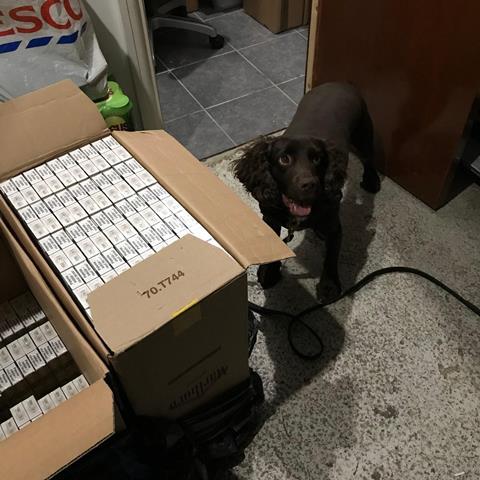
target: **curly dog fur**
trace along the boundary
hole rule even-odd
[[[326,243],[326,253],[323,272],[318,289],[319,297],[326,300],[342,291],[338,272],[338,259],[340,251],[342,233],[339,215],[343,187],[346,180],[349,150],[355,150],[364,165],[362,188],[375,194],[380,188],[380,180],[373,164],[374,155],[372,123],[365,103],[357,89],[346,83],[328,83],[317,87],[304,96],[291,123],[282,136],[274,138],[262,137],[245,149],[235,166],[235,175],[258,202],[265,222],[279,235],[282,226],[292,231],[312,228]],[[265,289],[272,286],[280,280],[280,261],[259,267],[258,280]]]

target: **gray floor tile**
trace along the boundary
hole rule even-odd
[[[221,49],[211,49],[208,35],[177,29],[165,28],[157,31],[155,35],[155,54],[171,69],[207,59],[232,50],[232,47],[226,43]]]
[[[234,145],[226,135],[218,127],[207,114],[205,111],[195,113],[174,121],[166,123],[165,130],[168,132],[187,148],[193,155],[200,159],[208,157],[214,154],[233,147]]]
[[[229,43],[238,49],[257,44],[275,37],[275,35],[262,25],[251,17],[242,11],[238,11],[232,14],[223,16],[209,20],[208,23],[216,28],[219,34],[223,35]]]
[[[271,84],[268,80],[235,51],[218,57],[213,58],[201,63],[181,68],[175,70],[175,74],[179,77],[187,88],[204,107],[208,107],[223,102],[248,94],[260,89],[265,88]]]
[[[166,122],[187,114],[200,110],[202,108],[195,100],[171,73],[166,72],[158,75],[156,78],[160,101],[163,120]]]
[[[307,43],[306,39],[295,32],[274,39],[268,42],[241,50],[241,53],[270,78],[275,83],[281,83],[299,76],[305,74]]]
[[[302,77],[283,83],[277,86],[281,89],[293,100],[298,104],[303,96],[304,95],[305,81],[305,77]]]
[[[258,136],[270,133],[286,127],[290,121],[296,109],[295,105],[287,98],[276,87],[272,87],[265,90],[251,94],[242,98],[234,100],[219,106],[207,109],[219,124],[230,136],[237,144],[241,144]]]

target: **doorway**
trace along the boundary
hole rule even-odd
[[[225,39],[223,47],[216,49],[211,48],[208,36],[195,32],[188,32],[180,29],[162,28],[155,33],[154,43],[157,65],[156,79],[165,129],[201,160],[247,142],[260,135],[265,135],[285,128],[289,123],[304,92],[308,31],[308,26],[300,26],[275,34],[239,7],[226,10],[212,9],[210,2],[201,2],[199,9],[188,14],[193,17],[214,27]]]

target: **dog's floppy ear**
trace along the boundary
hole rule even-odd
[[[328,198],[335,200],[341,200],[342,196],[342,189],[345,183],[347,171],[348,159],[348,154],[337,148],[330,142],[325,142],[320,140],[316,140],[317,148],[322,151],[325,156],[326,163],[324,177],[324,190]]]
[[[264,137],[260,137],[253,144],[246,147],[243,151],[241,156],[236,162],[234,169],[235,175],[238,179],[253,196],[257,201],[266,203],[278,200],[279,192],[277,184],[271,173],[269,162],[272,152],[272,146],[275,140]]]

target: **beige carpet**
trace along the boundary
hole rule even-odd
[[[307,362],[295,357],[289,348],[286,335],[287,320],[264,318],[261,322],[259,338],[250,363],[263,378],[266,392],[265,424],[248,451],[246,461],[229,477],[239,479],[320,479],[339,480],[480,479],[480,319],[437,288],[423,280],[403,274],[377,280],[359,293],[310,320],[321,333],[327,350],[320,361]],[[394,265],[410,265],[429,272],[459,291],[476,304],[480,304],[480,188],[473,185],[440,211],[434,212],[389,180],[383,178],[382,191],[373,197],[359,188],[360,168],[356,160],[352,159],[343,210],[344,240],[340,263],[340,273],[345,287],[376,268]],[[257,285],[254,267],[249,273],[250,300],[272,307],[296,311],[314,303],[315,284],[321,272],[323,249],[321,242],[308,233],[297,234],[291,245],[298,257],[284,263],[282,282],[266,293]],[[236,152],[228,152],[206,162],[216,174],[255,209],[255,203],[234,179],[231,172],[231,161]]]

